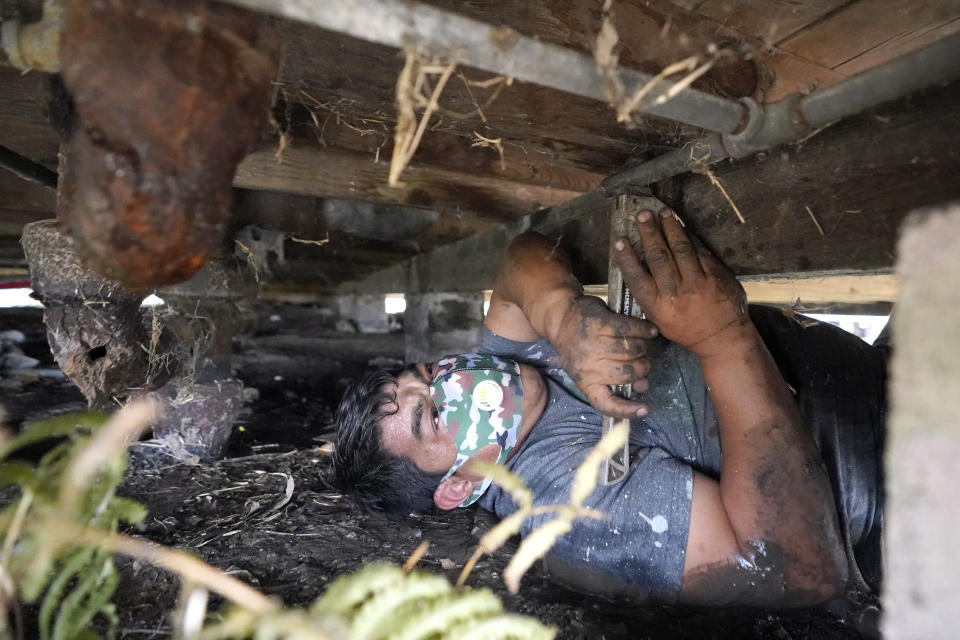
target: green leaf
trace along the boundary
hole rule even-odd
[[[448,630],[456,624],[468,620],[488,617],[502,612],[502,603],[488,588],[460,593],[450,593],[434,601],[418,615],[406,621],[396,621],[395,628],[400,629],[391,634],[391,640],[428,640]]]
[[[36,471],[33,466],[23,462],[15,461],[0,463],[0,489],[13,485],[32,488],[36,481]]]
[[[18,568],[15,574],[24,576],[20,579],[20,592],[25,602],[33,602],[39,597],[50,578],[54,560],[51,556],[50,550],[44,547],[33,537],[26,537],[20,542],[16,560]]]
[[[377,593],[358,610],[351,623],[351,632],[355,638],[379,639],[385,637],[391,625],[409,611],[404,611],[406,604],[418,602],[427,603],[453,590],[445,577],[418,572],[408,575],[402,585],[396,588],[385,589]]]
[[[87,627],[97,613],[108,604],[119,582],[119,575],[116,571],[110,552],[98,550],[92,562],[76,575],[77,583],[62,601],[53,629],[52,640],[74,640],[89,631]]]
[[[404,574],[398,567],[387,564],[370,564],[354,574],[342,576],[333,582],[325,592],[312,606],[311,611],[317,613],[343,614],[348,615],[354,607],[361,605],[370,595],[385,589],[394,587],[403,582]]]
[[[85,568],[89,566],[94,556],[94,549],[80,549],[71,552],[63,558],[63,565],[57,573],[46,592],[41,605],[39,621],[40,636],[42,640],[48,640],[52,635],[53,615],[60,602],[63,592],[70,581]]]
[[[120,497],[113,497],[98,520],[98,523],[102,528],[113,529],[117,523],[122,521],[132,524],[137,524],[143,521],[148,514],[147,508],[140,503],[131,499]]]
[[[107,414],[96,412],[80,412],[67,414],[31,424],[23,431],[0,447],[0,459],[5,458],[13,451],[50,438],[69,436],[81,428],[93,430],[103,425],[107,419]]]

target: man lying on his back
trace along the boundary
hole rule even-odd
[[[598,487],[586,505],[610,515],[606,520],[581,519],[552,549],[547,566],[562,578],[591,592],[624,593],[671,602],[788,606],[818,603],[834,597],[850,577],[877,587],[881,517],[881,456],[884,418],[885,355],[856,338],[827,326],[805,329],[769,308],[748,309],[742,288],[731,273],[684,230],[672,211],[639,214],[640,256],[622,239],[610,249],[650,322],[614,315],[596,298],[584,296],[565,259],[548,239],[529,232],[512,241],[500,267],[478,353],[454,355],[436,363],[412,365],[395,377],[385,372],[370,374],[347,390],[337,413],[338,439],[334,462],[339,485],[367,506],[403,514],[435,505],[443,510],[478,503],[504,517],[516,509],[508,494],[470,471],[471,460],[499,461],[524,478],[539,505],[566,503],[574,471],[600,436],[602,414],[631,418],[631,464],[626,479],[612,486]],[[609,385],[631,382],[640,403],[612,396]],[[551,515],[528,520],[523,536]]]

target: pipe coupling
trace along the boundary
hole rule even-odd
[[[722,135],[723,146],[732,158],[740,158],[748,156],[756,152],[798,140],[809,134],[812,129],[803,117],[800,107],[801,94],[794,93],[776,102],[761,105],[751,98],[742,98],[741,102],[747,107],[748,117],[747,122],[743,129],[733,134]]]

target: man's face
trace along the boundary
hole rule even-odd
[[[448,471],[456,461],[457,449],[451,433],[440,420],[435,406],[430,396],[429,385],[432,379],[435,364],[428,365],[420,363],[406,368],[397,378],[396,383],[387,385],[386,392],[395,392],[398,409],[394,414],[387,416],[380,420],[381,436],[385,449],[392,454],[408,458],[421,469],[427,472],[442,473]]]

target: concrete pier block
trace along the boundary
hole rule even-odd
[[[139,306],[146,293],[127,290],[118,283],[100,276],[80,260],[72,240],[53,219],[26,224],[21,241],[29,264],[33,290],[45,306],[44,315],[48,339],[53,356],[63,372],[80,388],[92,409],[108,409],[115,406],[115,399],[125,397],[131,387],[158,386],[166,381],[173,372],[172,367],[151,369],[148,354],[141,346],[151,342],[140,320]]]
[[[957,400],[960,395],[960,287],[955,279],[960,270],[960,205],[945,210],[918,214],[906,222],[900,241],[897,270],[901,281],[900,299],[893,317],[894,354],[892,364],[891,414],[886,455],[887,484],[886,579],[884,590],[884,637],[890,640],[957,638],[956,619],[960,611],[960,504],[957,494],[957,470],[960,465],[960,421]]]

